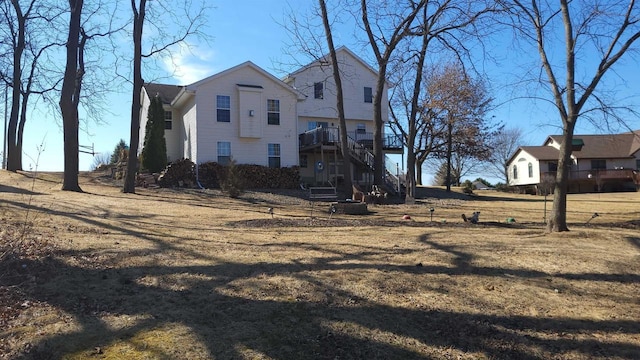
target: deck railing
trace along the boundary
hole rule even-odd
[[[324,128],[318,128],[307,131],[299,135],[300,146],[305,147],[320,144],[333,144],[340,141],[339,138],[339,129],[335,127],[328,127]],[[373,133],[355,131],[355,132],[347,132],[348,137],[365,148],[369,149],[373,149]],[[399,136],[393,135],[385,135],[383,138],[383,148],[389,150],[402,150],[402,140]]]
[[[616,180],[630,180],[637,184],[640,184],[640,173],[638,170],[628,169],[598,169],[594,170],[569,170],[569,180],[591,180],[595,181]],[[550,176],[555,178],[557,172],[543,172],[541,176]]]
[[[374,156],[372,152],[373,138],[372,133],[354,132],[350,132],[347,137],[349,149],[352,157],[356,158],[371,169],[374,169]],[[334,127],[312,129],[299,135],[300,148],[321,144],[330,144],[340,146],[339,129]],[[404,184],[404,174],[400,173],[397,163],[393,162],[386,156],[384,158],[385,176],[385,180],[389,186],[399,192],[401,187]],[[402,142],[400,138],[395,136],[388,136],[384,138],[387,147],[402,149]]]

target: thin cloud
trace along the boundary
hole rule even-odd
[[[201,51],[197,46],[193,46],[182,44],[178,51],[174,52],[163,60],[165,68],[179,84],[185,85],[194,83],[212,74],[216,71],[215,67],[211,64],[215,54],[212,50]]]

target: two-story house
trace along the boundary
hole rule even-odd
[[[273,167],[299,166],[302,181],[308,184],[329,183],[336,185],[343,176],[341,164],[342,160],[339,138],[336,92],[330,62],[322,59],[302,67],[281,80],[251,62],[247,62],[213,75],[188,86],[179,86],[150,83],[145,84],[142,96],[140,149],[142,149],[150,99],[159,95],[165,108],[165,136],[169,161],[187,157],[197,164],[208,162],[227,163],[231,157],[239,164],[255,164]],[[369,182],[372,177],[373,155],[373,99],[377,73],[365,62],[344,46],[337,50],[342,79],[349,149],[354,166],[352,175],[356,181]],[[397,137],[384,137],[384,148],[387,152],[402,153],[402,143]],[[387,86],[383,96],[383,120],[388,118]]]
[[[150,100],[152,96],[160,96],[165,109],[165,136],[169,161],[187,157],[197,164],[208,162],[217,162],[225,165],[231,157],[238,163],[253,164],[275,167],[288,167],[298,165],[297,123],[297,110],[298,102],[304,99],[302,94],[272,75],[251,62],[246,62],[186,86],[178,86],[147,83],[143,89],[140,134],[144,134]],[[138,149],[142,149],[143,135]]]
[[[574,135],[572,146],[571,163],[569,171],[569,192],[580,192],[636,190],[640,187],[640,130],[620,134],[598,135]],[[509,179],[509,185],[514,186],[539,190],[542,185],[555,177],[557,171],[559,152],[562,136],[548,136],[542,146],[521,146],[508,161]]]

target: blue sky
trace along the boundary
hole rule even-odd
[[[171,62],[166,62],[164,71],[153,74],[143,72],[143,77],[148,80],[175,74],[172,78],[163,78],[161,82],[185,85],[249,60],[279,77],[294,69],[293,63],[303,63],[308,60],[301,56],[296,59],[287,54],[291,40],[281,24],[287,21],[286,15],[292,9],[299,14],[307,11],[316,1],[250,0],[213,1],[213,8],[209,10],[206,32],[211,39],[206,43],[195,39],[189,40],[190,50],[175,51]],[[536,52],[525,53],[511,45],[511,35],[506,33],[503,38],[497,39],[489,49],[501,63],[484,62],[483,69],[489,75],[492,94],[498,107],[493,113],[496,119],[523,130],[526,144],[539,145],[548,135],[560,133],[557,111],[549,108],[546,102],[512,98],[523,93],[514,83],[516,78],[527,66],[537,72],[538,59]],[[39,171],[63,171],[63,142],[61,125],[45,112],[32,112],[26,126],[23,163],[25,170],[34,169],[37,163]],[[121,138],[129,141],[129,134],[131,94],[130,87],[125,86],[114,90],[109,99],[111,114],[105,114],[101,125],[90,123],[87,132],[80,132],[80,145],[94,145],[95,152],[110,153]],[[624,98],[627,103],[640,105],[640,90],[636,63],[629,58],[607,80],[615,84],[618,99]],[[353,37],[353,25],[344,25],[334,33],[336,46],[346,45],[366,60],[372,59],[366,48]],[[93,161],[92,155],[80,154],[80,171],[88,170]],[[586,121],[578,124],[576,133],[589,133],[606,130],[592,128]],[[632,128],[640,129],[640,120],[631,118]],[[43,150],[39,153],[37,148],[43,144]]]

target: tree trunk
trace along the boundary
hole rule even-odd
[[[133,78],[133,88],[131,114],[130,139],[130,148],[123,190],[124,193],[135,193],[135,178],[137,170],[137,156],[139,141],[140,115],[141,103],[141,93],[143,82],[141,71],[142,47],[142,36],[145,14],[146,0],[140,0],[138,9],[135,8],[135,1],[132,1],[132,8],[134,15],[133,41],[134,45]]]
[[[406,188],[405,201],[406,204],[415,204],[416,182],[416,159],[414,151],[407,151],[407,170],[405,184]]]
[[[447,162],[446,187],[446,191],[449,192],[451,191],[451,182],[452,178],[451,173],[451,169],[452,147],[453,146],[452,139],[452,130],[453,128],[452,119],[449,119],[447,134]]]
[[[505,165],[504,168],[504,173],[505,185],[509,186],[510,185],[509,176],[509,170],[508,165]]]
[[[567,204],[567,199],[569,172],[572,165],[571,157],[574,126],[575,123],[565,123],[563,130],[562,143],[560,146],[560,151],[555,182],[553,205],[547,226],[547,231],[552,232],[556,232],[569,231],[567,224],[566,212]]]
[[[16,154],[22,154],[23,144],[23,139],[24,129],[26,121],[27,107],[29,92],[23,95],[20,113],[20,120],[18,126],[16,142]],[[16,160],[17,167],[21,170],[23,169],[22,156],[18,156]],[[39,164],[35,164],[36,166]]]
[[[62,190],[82,192],[78,182],[79,162],[79,146],[78,133],[79,125],[77,101],[74,97],[76,91],[78,71],[77,72],[78,60],[78,52],[81,21],[81,16],[83,5],[83,0],[69,0],[70,10],[70,15],[69,30],[67,44],[67,52],[66,65],[62,88],[61,92],[60,105],[63,121],[64,151],[64,173]]]
[[[351,159],[351,155],[349,150],[346,124],[344,108],[344,103],[341,78],[340,74],[338,61],[334,45],[325,2],[324,0],[319,0],[319,4],[321,9],[324,29],[332,63],[332,67],[333,77],[336,85],[337,107],[339,120],[340,134],[341,151],[343,159],[344,191],[346,198],[352,198],[352,182]]]
[[[416,176],[417,182],[416,180],[417,185],[424,185],[422,177],[422,167],[424,163],[425,162],[419,159],[416,159],[416,164],[415,168]]]
[[[382,132],[384,121],[382,118],[382,101],[385,83],[386,81],[386,68],[387,64],[385,61],[384,65],[380,65],[373,102],[374,114],[373,150],[374,156],[374,184],[381,185],[384,183],[384,165],[382,137]]]
[[[416,174],[416,156],[415,143],[417,135],[418,109],[418,104],[422,86],[423,72],[429,38],[429,34],[426,29],[427,15],[427,8],[423,6],[424,28],[422,38],[422,42],[416,66],[416,72],[411,102],[411,107],[408,121],[409,123],[407,146],[407,177],[406,181],[407,185],[405,200],[407,204],[415,204]]]
[[[15,45],[13,49],[12,94],[11,110],[9,120],[7,132],[7,170],[15,172],[22,169],[21,158],[22,160],[22,149],[17,146],[18,143],[17,134],[20,112],[20,108],[22,71],[22,57],[25,47],[25,18],[17,1],[12,1],[18,23],[18,34]]]

